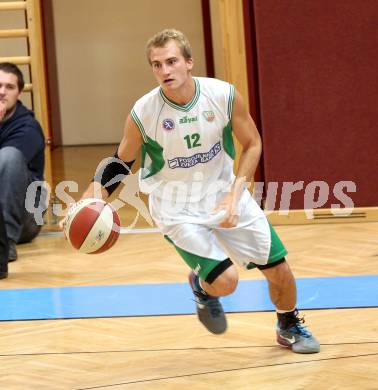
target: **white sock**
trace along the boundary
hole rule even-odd
[[[208,295],[204,288],[203,289],[202,280],[201,278],[198,278],[198,282],[201,289],[204,294]]]
[[[289,312],[293,312],[296,308],[295,306],[293,309],[287,310],[283,310],[276,308],[276,312],[280,314],[288,313]]]

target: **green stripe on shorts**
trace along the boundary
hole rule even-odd
[[[206,280],[206,279],[209,274],[222,260],[216,260],[204,257],[188,252],[177,246],[174,243],[168,236],[164,235],[165,239],[172,244],[180,255],[188,265],[202,280]]]
[[[270,230],[271,234],[271,244],[270,251],[267,264],[275,263],[276,262],[280,260],[288,254],[288,253],[282,242],[278,236],[272,225],[269,223]],[[251,269],[256,267],[256,265],[250,262],[246,269]]]
[[[271,246],[270,250],[268,263],[273,263],[281,259],[287,255],[288,253],[282,242],[278,236],[272,225],[269,222],[269,225],[271,233]]]

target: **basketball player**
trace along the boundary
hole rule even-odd
[[[298,353],[319,353],[319,343],[303,324],[296,307],[296,283],[285,257],[288,252],[247,189],[247,183],[253,178],[261,153],[261,141],[253,120],[247,111],[240,94],[231,84],[219,80],[192,76],[193,62],[190,45],[186,37],[179,31],[169,29],[161,32],[150,39],[147,45],[147,57],[159,86],[139,99],[126,119],[124,134],[115,156],[121,163],[113,162],[107,165],[101,177],[96,177],[82,197],[94,197],[96,187],[100,182],[102,196],[106,198],[111,194],[119,183],[110,184],[116,176],[127,174],[137,155],[141,151],[140,189],[149,194],[149,204],[152,217],[164,236],[175,248],[192,270],[189,277],[190,285],[196,298],[198,318],[210,332],[217,334],[224,333],[228,325],[219,297],[229,295],[237,288],[238,274],[235,264],[248,269],[257,267],[268,280],[270,297],[276,308],[277,314],[276,334],[278,343]],[[232,173],[235,154],[233,135],[237,138],[242,148],[237,174]]]

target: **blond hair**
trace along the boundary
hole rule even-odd
[[[180,49],[181,53],[186,60],[192,59],[192,54],[190,44],[188,40],[185,35],[181,32],[175,29],[165,29],[158,33],[148,40],[146,47],[146,51],[147,59],[151,65],[150,54],[152,49],[158,47],[160,48],[165,46],[170,40],[176,41]]]

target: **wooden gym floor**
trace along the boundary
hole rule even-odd
[[[378,321],[378,307],[366,307],[362,304],[348,309],[304,310],[306,323],[321,342],[321,353],[313,355],[298,355],[276,345],[274,331],[275,315],[272,311],[228,313],[229,330],[222,336],[210,335],[198,322],[195,315],[173,315],[10,321],[0,321],[0,390],[111,389],[245,389],[377,389]],[[0,289],[13,293],[30,292],[44,288],[98,286],[111,286],[186,283],[188,269],[170,245],[157,233],[123,234],[114,248],[102,255],[87,256],[73,251],[61,235],[54,233],[57,228],[49,224],[35,241],[18,247],[19,259],[10,265],[10,277],[0,281]],[[323,277],[327,278],[368,276],[377,274],[377,243],[378,223],[319,224],[300,226],[276,226],[277,230],[289,251],[289,262],[296,277],[306,279]],[[53,151],[56,184],[64,179],[78,181],[80,193],[91,176],[97,160],[112,153],[114,146],[98,147],[70,147]],[[263,279],[257,270],[239,272],[242,281]],[[122,209],[121,216],[123,225],[130,224],[136,213]],[[141,229],[151,227],[140,217],[136,226]],[[175,296],[161,296],[161,301],[175,301]],[[56,298],[51,304],[59,306],[61,302]],[[20,309],[14,300],[14,313]],[[375,288],[370,295],[377,296]]]

